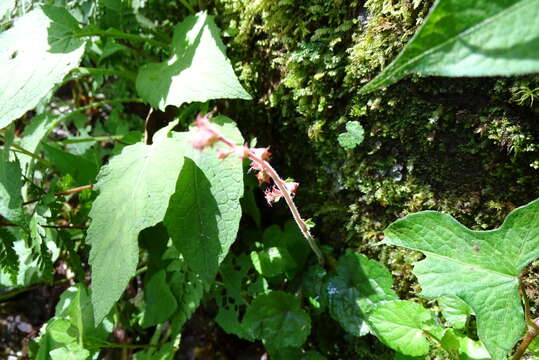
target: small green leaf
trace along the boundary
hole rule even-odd
[[[177,307],[177,303],[169,285],[166,280],[166,271],[163,269],[151,275],[144,288],[144,296],[145,306],[143,318],[141,326],[144,328],[159,324],[165,321],[173,314]]]
[[[113,158],[108,165],[102,167],[98,177],[96,188],[100,193],[94,202],[89,215],[92,220],[87,233],[87,242],[92,245],[89,262],[92,266],[92,301],[95,310],[96,324],[100,322],[123,292],[128,282],[135,273],[139,257],[138,244],[138,235],[141,230],[155,225],[163,220],[169,199],[174,192],[177,178],[183,165],[183,143],[177,139],[164,136],[165,129],[155,135],[153,144],[149,146],[141,143],[125,147],[121,154]]]
[[[46,152],[46,156],[54,165],[58,169],[62,175],[70,175],[75,181],[76,185],[85,185],[94,183],[96,177],[98,172],[98,165],[84,157],[72,154],[42,142],[41,147]]]
[[[421,356],[429,353],[430,345],[427,334],[441,335],[442,329],[438,327],[435,323],[431,312],[420,305],[410,301],[396,300],[378,304],[369,316],[369,325],[379,339],[385,344],[391,348],[405,355],[414,356]]]
[[[374,305],[382,301],[399,299],[392,289],[392,278],[390,273],[383,265],[361,254],[349,253],[340,258],[337,264],[337,276],[331,278],[327,285],[330,315],[348,332],[356,336],[362,336],[370,331],[366,321]]]
[[[304,343],[311,330],[311,322],[307,313],[301,309],[299,301],[295,296],[281,291],[272,291],[267,294],[259,295],[248,308],[242,323],[244,327],[250,334],[254,338],[262,340],[265,345],[270,348],[277,349],[283,347],[299,347]]]
[[[243,170],[241,161],[231,156],[221,161],[217,156],[216,150],[219,145],[200,151],[193,148],[189,145],[185,150],[185,163],[177,182],[175,192],[171,198],[164,222],[174,245],[183,256],[191,270],[200,275],[204,283],[213,281],[220,264],[225,257],[231,245],[235,241],[241,215],[240,199],[243,194]],[[238,144],[243,144],[243,139],[232,121],[225,117],[216,117],[214,125],[223,134]],[[187,144],[196,130],[179,135]]]
[[[451,325],[457,329],[461,329],[465,327],[468,318],[473,312],[471,308],[464,301],[459,298],[455,296],[445,296],[437,300],[439,304],[442,308],[442,313],[447,322]]]
[[[11,282],[16,283],[17,275],[19,268],[18,256],[14,249],[14,246],[17,239],[15,237],[8,228],[2,227],[0,230],[0,268],[8,274],[11,280]],[[0,280],[0,284],[2,283]]]
[[[195,102],[204,102],[211,99],[235,98],[244,99],[251,99],[250,95],[245,91],[235,76],[233,69],[225,53],[225,47],[220,38],[220,32],[212,17],[205,12],[201,12],[188,17],[176,26],[172,42],[173,54],[171,58],[165,62],[144,65],[140,70],[136,83],[137,90],[141,97],[150,103],[152,107],[164,110],[167,105],[174,105],[178,107],[184,103]]]
[[[539,15],[539,0],[511,0],[497,1],[483,0],[471,2],[460,0],[438,0],[414,37],[393,62],[380,74],[360,91],[364,93],[392,84],[408,74],[415,73],[426,75],[452,76],[456,77],[469,76],[492,76],[522,74],[536,72],[539,61],[539,28],[535,22]]]
[[[385,232],[385,241],[390,244],[407,247],[425,253],[426,259],[415,264],[414,271],[423,290],[421,295],[431,299],[447,295],[459,297],[472,308],[477,317],[477,328],[479,339],[485,344],[493,359],[502,360],[521,336],[524,330],[524,316],[520,298],[518,294],[519,276],[525,267],[539,256],[539,199],[510,213],[500,228],[492,231],[473,231],[466,228],[450,216],[431,211],[422,212],[410,215],[390,225]]]
[[[0,128],[3,128],[29,110],[33,109],[38,103],[56,84],[60,82],[69,71],[78,66],[79,62],[84,50],[83,42],[71,36],[78,30],[78,23],[65,9],[51,6],[42,6],[17,19],[13,27],[4,32],[0,33],[0,47],[2,51],[0,58],[0,78],[10,80],[0,83]]]
[[[241,324],[240,319],[240,312],[245,308],[247,304],[242,294],[243,288],[243,284],[248,273],[252,268],[251,262],[247,254],[243,253],[238,256],[233,256],[229,254],[220,267],[220,275],[223,282],[223,289],[217,292],[216,300],[219,310],[215,320],[225,332],[235,334],[241,338],[253,341],[247,333]],[[223,295],[222,291],[226,292]]]
[[[46,113],[44,113],[39,115],[35,116],[31,119],[29,124],[25,127],[22,138],[20,140],[20,146],[26,150],[30,152],[35,153],[40,143],[45,136],[50,130],[50,123],[53,117]],[[33,159],[27,156],[21,156],[20,161],[22,170],[25,175],[29,171],[28,166]]]
[[[19,163],[18,161],[9,161],[9,148],[0,149],[0,215],[9,221],[16,224],[22,224],[24,220],[24,216],[22,208],[22,197],[21,193],[22,183],[22,175]],[[5,143],[3,147],[7,147]]]
[[[307,271],[304,276],[303,281],[303,291],[310,304],[319,312],[325,311],[328,304],[328,296],[325,287],[327,281],[326,279],[327,271],[318,265],[312,265]]]
[[[265,277],[274,277],[284,273],[287,269],[294,268],[296,265],[286,248],[276,247],[270,247],[270,248],[257,252],[255,251],[251,252],[250,257],[256,271]]]
[[[440,342],[443,348],[455,358],[462,360],[487,360],[491,359],[488,352],[481,342],[477,342],[452,329],[448,329],[445,333]]]
[[[338,137],[338,141],[340,145],[344,148],[349,149],[353,149],[363,142],[364,138],[364,129],[358,121],[349,121],[346,125],[346,133],[341,133]]]
[[[55,316],[49,321],[39,342],[39,348],[36,359],[41,360],[52,359],[65,360],[63,359],[84,360],[89,359],[98,352],[96,345],[102,343],[108,336],[112,329],[112,323],[109,321],[104,322],[96,328],[94,326],[94,318],[88,289],[83,284],[78,284],[69,288],[63,292],[56,307]],[[88,349],[84,348],[88,345]]]

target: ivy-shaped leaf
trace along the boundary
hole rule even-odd
[[[243,171],[242,162],[237,158],[231,156],[221,161],[217,156],[216,149],[220,144],[202,151],[197,150],[189,146],[185,149],[185,163],[177,182],[175,193],[171,198],[168,210],[164,219],[164,223],[172,240],[174,245],[183,256],[190,269],[199,275],[204,282],[209,282],[213,281],[220,264],[228,252],[229,248],[236,238],[241,212],[240,199],[243,194]],[[232,121],[224,116],[214,118],[214,126],[219,128],[220,132],[238,144],[243,144],[243,139]],[[192,133],[183,133],[182,137],[187,143]]]
[[[84,50],[83,41],[72,36],[79,29],[78,22],[70,15],[66,9],[50,6],[43,6],[32,11],[16,20],[15,25],[7,31],[0,33],[0,78],[10,80],[0,83],[0,128],[3,128],[29,110],[33,109],[38,103],[56,84],[60,82],[69,71],[78,66],[79,62]]]
[[[423,290],[421,295],[428,298],[435,298],[447,295],[457,296],[469,305],[476,314],[478,335],[488,350],[494,360],[504,359],[518,339],[523,335],[525,322],[520,298],[518,294],[519,276],[523,269],[539,256],[539,199],[510,213],[500,228],[492,231],[471,231],[449,216],[437,212],[429,211],[412,214],[390,225],[385,232],[385,241],[389,244],[401,246],[421,251],[426,254],[426,259],[415,264],[414,271]]]
[[[87,241],[92,245],[89,262],[92,266],[92,302],[94,306],[96,323],[99,323],[122,294],[128,282],[135,273],[139,257],[138,242],[138,235],[141,230],[155,225],[163,220],[170,196],[174,193],[177,179],[184,162],[183,144],[180,140],[166,136],[167,128],[154,135],[154,143],[150,146],[140,143],[125,147],[121,154],[113,158],[108,165],[101,168],[96,187],[99,193],[93,205],[89,215],[92,220],[87,233]]]
[[[167,105],[179,106],[184,103],[195,102],[204,102],[211,99],[236,98],[243,99],[251,99],[250,95],[241,86],[226,55],[225,47],[220,38],[220,32],[212,17],[205,12],[201,12],[188,17],[176,26],[172,42],[173,53],[170,59],[161,63],[147,64],[140,69],[136,82],[136,88],[141,97],[150,103],[152,107],[164,110]]]
[[[363,142],[364,138],[364,129],[358,121],[349,121],[346,125],[346,133],[341,133],[338,137],[338,141],[340,145],[344,148],[349,149],[353,149]]]
[[[271,291],[270,293],[257,296],[256,298],[248,308],[242,323],[243,326],[253,338],[261,339],[266,346],[270,348],[276,349],[284,347],[299,347],[304,343],[311,330],[311,323],[309,315],[301,309],[299,301],[295,296],[281,291]]]
[[[410,301],[396,300],[378,304],[369,316],[369,322],[370,326],[378,338],[385,344],[395,350],[405,355],[412,356],[421,356],[427,354],[430,348],[430,343],[427,336],[433,336],[438,339],[441,339],[443,330],[437,326],[431,312],[420,305]]]
[[[426,75],[455,76],[489,76],[522,74],[536,71],[539,58],[539,28],[536,23],[539,13],[539,0],[509,0],[497,1],[483,0],[471,2],[459,0],[438,0],[423,24],[414,37],[393,62],[380,74],[360,91],[364,93],[392,84],[408,74],[415,73]]]

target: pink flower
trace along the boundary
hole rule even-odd
[[[260,171],[255,175],[258,180],[259,184],[259,185],[263,183],[270,183],[270,178],[268,174],[264,171]]]
[[[284,196],[283,195],[281,191],[275,186],[274,185],[271,189],[269,188],[264,191],[265,198],[269,206],[272,206],[272,204],[280,200],[280,198]]]
[[[248,147],[244,145],[245,146],[237,146],[233,149],[237,157],[238,155],[238,158],[243,159],[247,158],[249,154],[249,149]]]
[[[256,171],[264,171],[262,165],[255,161],[252,161],[250,165],[250,167],[249,171],[253,170]]]
[[[269,151],[270,146],[265,148],[252,148],[251,150],[254,154],[255,155],[263,160],[269,161],[271,156],[271,154]]]
[[[206,116],[204,117],[198,115],[196,120],[194,124],[199,130],[197,134],[192,138],[191,142],[194,148],[198,150],[202,150],[207,147],[211,146],[219,140],[219,135],[215,132]]]
[[[299,183],[295,182],[285,182],[284,184],[289,194],[293,196],[293,194],[294,196],[296,191],[299,186]]]

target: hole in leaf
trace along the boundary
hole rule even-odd
[[[18,54],[17,50],[16,52],[15,50],[10,56],[11,61],[12,60],[15,59]]]

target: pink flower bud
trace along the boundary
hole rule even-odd
[[[194,124],[199,130],[196,134],[191,141],[193,147],[198,150],[202,150],[206,147],[212,146],[216,142],[219,140],[219,135],[215,132],[211,126],[211,124],[206,117],[198,116]]]
[[[249,154],[249,148],[245,146],[236,146],[234,149],[235,155],[239,157],[237,158],[243,159],[247,158]]]
[[[259,184],[259,185],[263,183],[270,183],[270,179],[269,175],[265,172],[264,171],[260,171],[255,175],[258,180]]]
[[[250,165],[250,167],[249,171],[253,170],[256,171],[264,171],[263,167],[258,163],[254,161],[252,161]]]
[[[254,154],[255,155],[263,160],[269,161],[271,156],[271,154],[269,151],[270,146],[265,148],[252,148],[251,150]]]
[[[299,186],[299,183],[295,182],[285,182],[284,184],[289,194],[294,195],[296,191]]]

